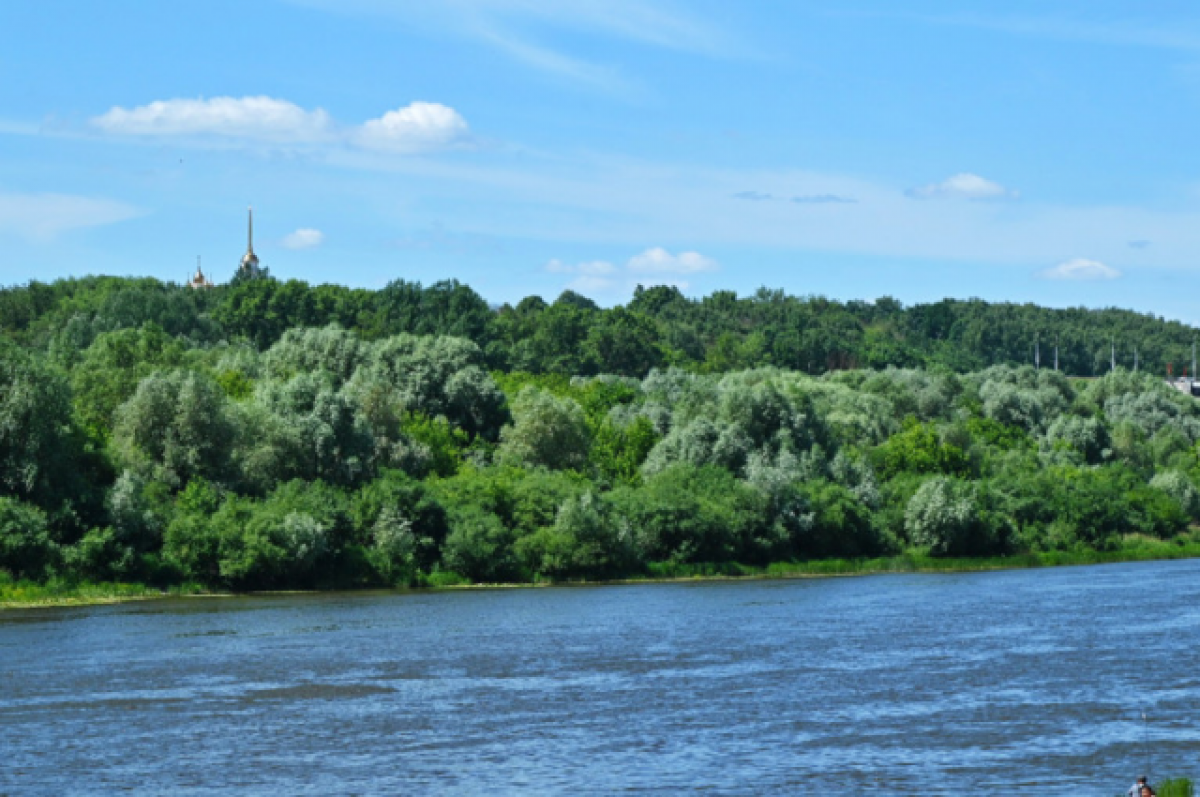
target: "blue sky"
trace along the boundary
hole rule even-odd
[[[425,282],[458,277],[496,303],[573,288],[606,304],[626,300],[635,284],[677,284],[690,295],[763,286],[846,299],[893,295],[908,303],[951,297],[1128,307],[1200,323],[1200,65],[1200,7],[1185,2],[932,2],[755,2],[635,0],[257,0],[186,2],[7,0],[0,4],[0,284],[99,272],[183,279],[199,254],[214,279],[228,279],[244,249],[245,206],[256,207],[256,251],[276,276],[377,288],[398,277]]]

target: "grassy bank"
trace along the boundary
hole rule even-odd
[[[23,608],[94,605],[175,596],[202,594],[207,592],[195,584],[179,585],[163,588],[136,583],[99,583],[53,580],[43,583],[28,581],[14,581],[4,573],[0,573],[0,608]]]
[[[828,559],[798,562],[782,562],[760,567],[738,564],[688,564],[662,563],[652,564],[646,580],[696,578],[843,576],[888,573],[945,573],[1102,564],[1129,562],[1200,558],[1200,540],[1191,534],[1170,540],[1159,540],[1135,536],[1126,538],[1122,547],[1111,551],[1066,551],[1034,552],[998,557],[949,558],[929,556],[918,552],[908,552],[900,555],[867,559]]]
[[[1194,797],[1195,793],[1194,785],[1191,780],[1185,778],[1163,781],[1157,790],[1159,797]]]
[[[1200,535],[1193,533],[1170,540],[1160,540],[1133,535],[1127,536],[1119,549],[1111,551],[1069,551],[1035,552],[1002,557],[956,558],[932,557],[918,552],[868,559],[828,559],[798,562],[778,562],[763,567],[736,563],[708,564],[655,563],[650,565],[647,573],[602,583],[648,583],[680,580],[824,577],[865,575],[891,573],[951,573],[1200,558]],[[103,604],[143,599],[216,594],[195,583],[162,588],[135,583],[97,583],[54,580],[44,583],[13,580],[0,571],[0,609]],[[423,579],[422,587],[436,589],[455,589],[498,585],[475,585],[455,573],[436,572]],[[505,586],[546,586],[554,582],[541,580],[533,583],[510,584]]]

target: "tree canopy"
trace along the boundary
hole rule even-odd
[[[1064,310],[957,300],[907,307],[892,299],[843,303],[764,290],[745,298],[726,291],[694,300],[669,287],[638,288],[629,304],[606,309],[575,293],[495,308],[457,281],[427,287],[399,280],[377,291],[258,278],[199,292],[151,280],[92,277],[0,289],[0,568],[14,578],[118,578],[238,589],[618,577],[670,566],[878,555],[913,550],[936,556],[1006,555],[1028,551],[1109,549],[1137,539],[1185,534],[1200,517],[1200,403],[1163,383],[1167,363],[1188,362],[1193,328],[1121,310]],[[1112,338],[1137,343],[1143,373],[1107,367]],[[1061,371],[1029,366],[1035,340],[1046,364],[1056,340]]]

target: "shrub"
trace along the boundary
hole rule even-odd
[[[37,508],[14,499],[0,497],[0,568],[7,570],[16,578],[40,579],[52,572],[58,560],[58,548],[50,538],[45,515]]]
[[[560,507],[553,526],[539,531],[518,541],[517,550],[530,570],[555,578],[607,578],[628,572],[633,562],[633,549],[628,528],[618,522],[604,501],[588,491],[577,498],[569,498]]]
[[[993,552],[997,544],[996,528],[988,520],[981,504],[977,485],[948,477],[936,477],[925,482],[911,499],[905,513],[905,529],[912,544],[929,549],[931,555],[938,556],[958,555],[981,555]]]
[[[518,580],[520,572],[517,559],[513,549],[514,535],[495,514],[483,510],[475,506],[466,506],[453,512],[451,516],[451,531],[445,542],[443,560],[447,569],[461,574],[476,582],[501,582]]]
[[[806,484],[804,488],[812,514],[812,521],[808,530],[798,533],[794,543],[798,554],[806,558],[841,557],[859,557],[877,554],[883,547],[881,538],[874,528],[870,509],[850,490],[840,485],[823,480]]]
[[[751,550],[749,544],[756,534],[766,529],[764,497],[723,469],[676,464],[647,479],[641,489],[621,488],[613,493],[614,511],[631,529],[639,556],[643,561],[718,562],[736,560]]]
[[[373,546],[379,550],[394,550],[402,535],[398,534],[399,524],[404,524],[411,537],[411,548],[404,556],[411,556],[413,566],[427,570],[435,566],[441,555],[441,547],[448,533],[448,520],[445,510],[426,485],[398,471],[387,471],[379,478],[360,489],[351,502],[350,509],[352,523],[357,532],[355,543]],[[385,540],[381,544],[381,531]]]
[[[1200,518],[1200,493],[1187,475],[1178,471],[1165,471],[1157,474],[1150,480],[1150,486],[1163,492],[1176,502],[1185,514],[1192,519]]]

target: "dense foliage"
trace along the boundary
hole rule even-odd
[[[620,577],[666,566],[866,557],[913,549],[935,556],[996,556],[1032,551],[1113,549],[1133,535],[1172,538],[1200,518],[1200,405],[1150,374],[1108,369],[1110,338],[1137,339],[1144,369],[1189,359],[1193,329],[1138,314],[949,301],[906,308],[892,300],[846,304],[763,291],[748,299],[722,292],[695,302],[668,288],[640,289],[627,307],[604,309],[569,291],[551,305],[535,297],[494,310],[467,287],[449,281],[427,288],[399,281],[375,292],[259,278],[199,292],[148,280],[89,278],[0,290],[0,567],[13,577],[184,582],[236,589]],[[1034,338],[1058,342],[1062,369],[1086,380],[1027,365]]]

